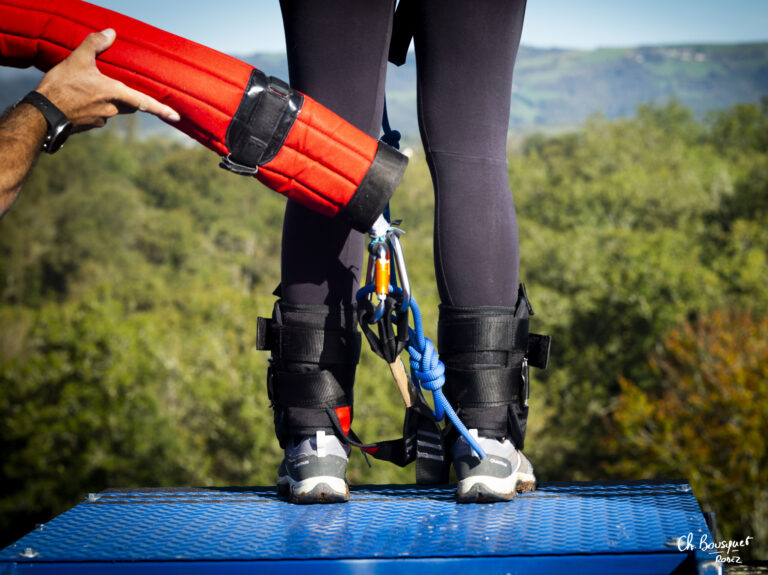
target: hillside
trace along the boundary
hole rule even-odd
[[[638,104],[649,102],[663,103],[671,98],[676,98],[700,117],[710,110],[727,108],[738,102],[756,101],[768,92],[768,43],[755,45],[646,47],[627,49],[605,49],[590,51],[535,50],[522,48],[517,67],[511,124],[523,127],[577,125],[596,112],[601,112],[609,119],[634,115]]]
[[[517,131],[525,133],[542,130],[554,130],[579,126],[590,116],[600,112],[610,119],[632,116],[640,103],[664,103],[674,97],[701,118],[707,111],[727,108],[738,102],[755,102],[768,93],[768,42],[763,44],[662,46],[602,49],[587,51],[530,48],[523,46],[520,51],[515,74],[510,124]],[[411,139],[418,135],[415,112],[416,74],[415,58],[411,55],[403,68],[391,67],[388,82],[388,104],[393,125]],[[5,107],[34,87],[38,73],[0,67],[0,106]],[[287,79],[287,66],[283,54],[254,54],[243,59],[273,75]],[[142,129],[152,131],[165,128],[161,122],[143,118]]]
[[[768,92],[768,44],[739,45],[669,46],[605,49],[586,51],[530,48],[521,46],[515,71],[510,125],[515,130],[525,132],[566,128],[581,126],[592,114],[601,113],[610,119],[633,116],[639,104],[651,102],[662,104],[673,98],[692,110],[701,119],[707,111],[727,108],[736,103],[757,101]],[[388,102],[393,123],[409,134],[418,134],[415,116],[415,59],[412,55],[402,69],[393,68],[388,79]]]

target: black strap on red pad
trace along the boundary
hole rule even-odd
[[[282,146],[304,102],[304,95],[293,90],[283,81],[274,77],[268,77],[258,69],[253,69],[240,104],[227,130],[226,144],[231,153],[221,159],[221,167],[242,175],[252,175],[256,173],[259,166],[270,162],[276,155]]]

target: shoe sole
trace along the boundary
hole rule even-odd
[[[528,493],[536,491],[536,480],[534,474],[522,473],[518,473],[516,489],[518,493]]]
[[[278,479],[277,486],[278,494],[288,499],[291,503],[302,504],[329,503],[342,503],[348,501],[350,496],[349,487],[345,480],[337,477],[329,476],[321,476],[309,478],[301,481],[296,481],[286,475]]]
[[[523,473],[516,473],[511,478],[501,478],[489,476],[475,476],[466,478],[458,482],[455,496],[457,503],[485,503],[509,501],[513,500],[517,493],[526,493],[535,491],[536,485],[535,477],[531,474]]]

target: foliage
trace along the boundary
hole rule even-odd
[[[5,543],[74,503],[85,494],[108,487],[181,484],[272,484],[280,457],[264,387],[266,357],[253,349],[256,316],[270,313],[279,276],[283,200],[254,181],[219,170],[210,152],[164,140],[136,141],[114,130],[74,137],[62,153],[42,159],[16,205],[0,224],[0,542]],[[679,380],[693,384],[720,367],[677,361],[674,374],[654,361],[688,325],[708,333],[696,318],[749,317],[759,327],[768,309],[768,287],[765,282],[768,247],[768,152],[760,136],[768,119],[767,105],[747,105],[720,112],[701,124],[686,107],[674,104],[641,107],[633,119],[611,121],[597,115],[577,132],[528,138],[509,163],[521,238],[521,270],[535,309],[533,330],[555,336],[551,368],[534,376],[527,448],[541,479],[597,479],[628,474],[621,446],[630,446],[635,427],[617,426],[617,420],[638,424],[631,407],[657,401]],[[422,308],[427,334],[434,338],[438,303],[432,260],[432,202],[429,171],[417,153],[393,202],[393,215],[404,220],[403,242],[414,292]],[[403,412],[385,364],[366,352],[358,369],[354,427],[365,440],[397,437]],[[412,482],[414,473],[378,462],[370,470],[361,457],[353,456],[348,476],[352,482]],[[742,498],[721,500],[718,483],[690,476],[720,514],[731,506],[733,521],[754,521],[755,514]],[[631,457],[651,475],[690,473],[687,466],[672,467],[673,458],[635,447]],[[751,434],[768,431],[753,415],[757,406],[728,403],[730,422],[752,417]],[[737,340],[745,320],[721,324],[724,341]],[[732,394],[759,393],[750,380],[733,381]],[[684,385],[676,396],[681,413],[668,415],[686,422]],[[738,434],[734,429],[710,432],[731,442]],[[745,451],[743,460],[759,466],[758,451]],[[756,337],[765,341],[765,330],[756,327]]]
[[[511,159],[511,172],[521,234],[521,269],[538,314],[534,319],[534,330],[554,335],[552,368],[536,377],[529,452],[542,479],[594,479],[622,475],[621,462],[635,463],[651,476],[687,476],[690,466],[657,465],[655,453],[624,453],[603,440],[607,434],[617,442],[632,432],[612,425],[612,403],[629,391],[619,382],[633,380],[638,393],[658,393],[663,384],[647,359],[679,327],[714,313],[749,312],[757,321],[767,315],[768,295],[765,283],[768,247],[768,214],[763,206],[768,193],[765,175],[768,149],[758,137],[732,140],[736,132],[759,134],[768,120],[767,106],[743,105],[712,115],[706,124],[697,123],[689,112],[673,102],[663,107],[641,107],[635,119],[611,122],[596,116],[582,131],[553,137],[529,137],[520,155]],[[743,530],[760,522],[755,506],[746,499],[720,498],[720,493],[706,499],[724,518],[724,531],[740,535],[758,535]],[[739,419],[749,407],[733,403],[726,407],[731,418]],[[743,325],[725,323],[723,337],[738,337]],[[704,367],[689,363],[686,377],[699,378]],[[752,451],[741,452],[750,465],[760,465]],[[760,483],[746,484],[743,492],[757,495]],[[765,418],[755,421],[764,436],[768,431]],[[706,478],[696,483],[698,492]]]
[[[637,385],[625,379],[620,379],[621,391],[612,414],[613,430],[607,441],[615,462],[605,464],[609,471],[624,477],[684,476],[690,480],[703,508],[719,508],[718,522],[723,538],[736,539],[743,537],[745,532],[755,537],[754,552],[765,554],[768,531],[768,445],[765,431],[768,418],[768,318],[755,319],[746,313],[724,313],[716,311],[671,331],[649,360],[655,390],[646,393]]]

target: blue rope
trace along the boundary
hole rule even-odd
[[[479,456],[482,459],[486,457],[486,453],[459,418],[442,391],[445,380],[445,366],[440,360],[431,340],[424,336],[420,310],[415,299],[411,294],[410,307],[414,320],[414,328],[409,327],[408,351],[410,356],[411,375],[419,390],[423,388],[432,391],[435,407],[434,415],[439,422],[446,416]],[[399,149],[401,136],[400,132],[392,129],[389,122],[385,98],[383,110],[382,127],[384,133],[381,140],[395,149]],[[373,284],[362,287],[357,293],[356,298],[358,302],[376,290]],[[402,295],[402,289],[394,285],[389,285],[389,294]],[[390,222],[389,202],[383,215]],[[382,240],[384,238],[375,238],[371,243]]]
[[[411,377],[418,387],[432,392],[435,406],[434,416],[439,422],[446,416],[481,459],[486,458],[486,453],[459,418],[442,391],[445,380],[445,366],[439,358],[432,341],[424,335],[420,310],[415,298],[411,296],[410,307],[414,322],[414,328],[409,327],[409,338],[407,350],[410,356]],[[356,297],[358,301],[375,291],[375,285],[367,285],[359,290]],[[390,285],[389,294],[402,295],[402,290],[394,286]]]

